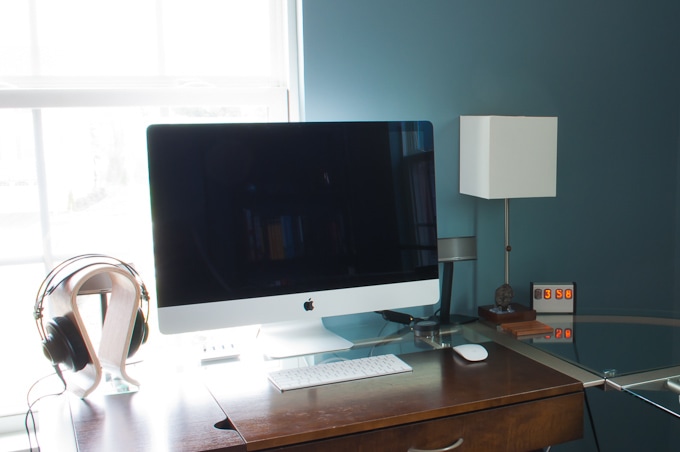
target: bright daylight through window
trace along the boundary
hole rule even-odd
[[[0,331],[4,364],[0,386],[0,415],[26,412],[26,391],[35,380],[54,371],[42,356],[39,337],[31,314],[37,290],[47,272],[62,260],[83,253],[104,253],[134,264],[147,284],[153,288],[153,268],[146,157],[146,127],[153,123],[184,122],[260,122],[289,120],[290,59],[288,33],[291,2],[272,0],[124,0],[112,2],[81,0],[3,0],[0,4],[0,271],[4,326]]]

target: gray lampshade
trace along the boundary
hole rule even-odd
[[[451,262],[477,259],[476,236],[469,236],[467,237],[462,237],[442,238],[438,239],[438,258],[439,262]]]

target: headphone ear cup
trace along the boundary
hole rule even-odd
[[[146,342],[148,334],[148,326],[145,320],[143,312],[141,308],[138,308],[136,315],[135,321],[128,351],[128,357],[133,356],[139,349],[142,344]]]
[[[143,327],[142,334],[143,332],[142,344],[146,343],[149,337],[150,330],[149,329],[148,319],[145,318],[140,307],[140,315],[142,316],[143,320]]]
[[[46,337],[43,343],[43,353],[54,365],[63,364],[68,368],[74,371],[82,370],[90,361],[90,357],[86,346],[81,334],[75,324],[68,317],[55,317],[45,325]]]

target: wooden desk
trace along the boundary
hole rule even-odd
[[[583,385],[577,381],[494,343],[485,343],[490,355],[483,363],[466,363],[449,348],[401,355],[415,369],[409,373],[280,393],[261,372],[232,371],[208,381],[207,387],[197,384],[187,389],[158,387],[148,381],[137,394],[109,397],[105,402],[73,400],[71,406],[76,440],[80,451],[125,450],[213,450],[360,451],[406,451],[411,447],[422,449],[442,448],[464,438],[460,450],[531,450],[579,438],[583,435]],[[227,429],[213,428],[227,413]]]
[[[175,379],[145,383],[136,393],[109,395],[95,395],[84,400],[73,397],[69,400],[77,451],[92,452],[149,451],[246,451],[245,443],[236,431],[215,428],[215,424],[224,419],[224,413],[201,382]],[[63,447],[53,449],[62,452]]]
[[[583,387],[581,383],[494,343],[484,343],[490,354],[486,361],[475,363],[466,363],[449,348],[402,355],[402,359],[413,367],[413,372],[303,390],[280,392],[267,381],[266,376],[251,375],[247,390],[239,382],[242,376],[209,383],[209,388],[225,411],[232,425],[243,437],[248,450],[332,451],[406,451],[411,447],[422,449],[444,448],[463,438],[462,450],[532,450],[558,443],[580,438],[583,432]]]

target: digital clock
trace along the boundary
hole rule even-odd
[[[576,291],[576,282],[554,283],[542,283],[532,282],[530,288],[532,308],[538,313],[554,313],[573,314],[575,309]]]

